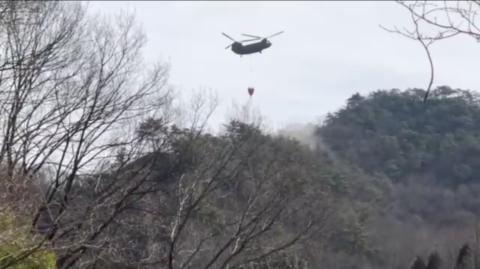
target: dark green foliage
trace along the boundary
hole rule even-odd
[[[441,265],[442,262],[440,257],[438,253],[437,252],[433,252],[429,257],[428,263],[427,264],[426,269],[439,269]]]
[[[322,137],[323,141],[340,157],[360,166],[367,173],[382,172],[396,182],[405,181],[409,175],[421,175],[443,185],[455,187],[460,185],[476,182],[480,176],[480,98],[476,93],[464,90],[454,89],[445,86],[435,89],[432,93],[431,98],[426,104],[422,100],[425,91],[418,89],[410,89],[405,91],[393,90],[380,90],[372,93],[365,97],[358,94],[353,95],[348,101],[345,107],[327,117],[325,125],[317,129],[317,135]]]
[[[349,163],[334,168],[346,178],[349,189],[346,196],[353,200],[349,210],[341,213],[343,217],[337,222],[343,227],[332,234],[332,245],[338,251],[371,258],[368,266],[375,266],[373,261],[378,261],[379,267],[406,266],[396,258],[400,254],[404,257],[412,257],[416,254],[406,247],[398,254],[398,249],[387,250],[387,241],[394,242],[419,230],[434,230],[440,226],[445,230],[460,231],[459,226],[468,225],[480,212],[480,96],[475,92],[442,86],[432,91],[430,99],[425,104],[422,99],[426,91],[419,89],[410,89],[403,91],[397,89],[376,91],[364,96],[357,93],[347,100],[346,105],[334,113],[328,115],[323,125],[317,127],[315,134],[321,140],[323,145],[338,162]],[[433,253],[426,264],[419,256],[412,269],[439,268],[441,262],[437,253]],[[401,232],[395,236],[386,230],[393,227],[379,225],[375,220],[387,219]],[[431,245],[427,242],[415,242],[422,251],[430,251]],[[363,215],[358,213],[362,207],[368,209],[368,222],[361,221]],[[465,260],[468,252],[463,247],[458,259]],[[444,240],[441,234],[432,233],[433,238],[426,240]],[[369,198],[375,201],[377,196],[379,203],[363,203]],[[372,236],[376,238],[373,245],[370,241]],[[458,266],[463,262],[457,261]],[[381,238],[376,234],[383,234]]]
[[[453,269],[465,269],[470,268],[474,269],[479,268],[475,264],[471,259],[473,258],[475,259],[474,255],[472,255],[472,251],[468,244],[464,244],[460,249],[453,264]],[[410,269],[437,269],[442,268],[443,263],[441,258],[437,251],[433,251],[429,256],[427,264],[426,265],[424,261],[421,256],[417,256]]]
[[[414,262],[412,266],[411,265],[411,269],[426,269],[426,265],[423,259],[419,256],[418,255]]]
[[[459,251],[459,253],[456,261],[456,265],[455,269],[467,268],[468,264],[468,260],[471,256],[471,250],[468,244],[465,244]]]

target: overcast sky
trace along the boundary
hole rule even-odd
[[[172,64],[171,83],[184,90],[203,88],[209,88],[217,92],[221,100],[221,105],[213,118],[214,122],[222,121],[227,110],[235,102],[241,105],[248,101],[247,87],[253,85],[256,91],[252,101],[269,122],[279,125],[311,122],[343,105],[348,97],[357,91],[363,94],[380,89],[419,87],[425,88],[429,79],[428,61],[422,47],[416,42],[384,31],[378,26],[411,26],[410,17],[406,10],[394,2],[385,1],[333,2],[318,1],[300,2],[222,1],[166,2],[111,1],[113,2],[91,2],[92,9],[115,13],[121,9],[135,10],[147,34],[149,40],[145,57],[153,59],[166,59]],[[432,51],[437,71],[435,84],[477,90],[480,80],[478,73],[479,44],[468,38],[458,38],[434,45]],[[260,54],[241,58],[224,48],[232,42],[220,34],[224,32],[241,41],[241,33],[265,36],[284,30],[284,34],[272,38],[272,47]],[[250,60],[252,65],[252,77],[250,73]]]

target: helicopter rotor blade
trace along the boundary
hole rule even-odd
[[[224,33],[222,33],[224,36],[235,42],[237,42],[235,40],[226,34]]]
[[[253,41],[260,40],[257,38],[253,38],[255,39],[249,39],[240,41],[241,43]]]
[[[285,32],[284,31],[280,31],[282,32],[279,32],[268,37],[265,39],[272,38],[273,37],[281,34]]]
[[[262,39],[262,37],[251,35],[246,34],[242,34],[243,36],[252,37],[258,39]]]
[[[231,44],[224,49],[226,49],[230,48],[233,44]]]

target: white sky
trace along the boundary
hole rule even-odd
[[[217,123],[224,120],[225,114],[233,102],[244,105],[248,100],[247,87],[252,84],[256,90],[252,101],[269,122],[282,125],[290,123],[305,123],[314,121],[319,117],[342,106],[347,98],[355,92],[366,93],[380,89],[416,87],[426,88],[429,78],[428,60],[420,44],[400,36],[385,32],[378,26],[411,26],[409,13],[396,3],[388,1],[330,2],[323,1],[295,2],[227,1],[189,2],[185,1],[167,2],[112,1],[108,2],[91,2],[91,8],[108,12],[116,12],[122,9],[135,10],[139,20],[143,25],[149,40],[145,55],[149,60],[166,59],[172,64],[171,83],[186,91],[192,89],[209,88],[217,92],[222,102],[213,119]],[[457,38],[433,45],[432,51],[436,67],[435,85],[449,85],[453,87],[476,90],[480,84],[477,66],[480,53],[480,44],[469,38]],[[265,36],[284,30],[285,34],[272,38],[272,47],[260,54],[242,58],[223,48],[232,43],[220,33],[224,32],[241,41],[241,33]],[[248,70],[252,60],[253,77]]]

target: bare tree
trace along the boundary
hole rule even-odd
[[[283,253],[298,250],[319,239],[327,224],[332,209],[327,186],[321,181],[316,182],[316,161],[308,149],[300,147],[297,142],[265,135],[248,124],[232,122],[224,135],[215,137],[194,128],[179,130],[172,128],[163,128],[160,120],[151,119],[140,133],[149,145],[162,145],[151,152],[120,169],[116,168],[109,174],[99,175],[107,178],[98,188],[96,180],[90,181],[95,187],[89,202],[94,209],[87,219],[91,224],[82,225],[88,227],[109,223],[104,232],[93,240],[84,238],[91,235],[90,227],[81,237],[77,232],[75,242],[88,242],[91,252],[82,254],[83,258],[72,254],[64,255],[70,259],[77,256],[84,268],[91,268],[105,262],[107,268],[123,266],[127,268],[194,268],[243,268],[265,263],[269,259]],[[131,190],[130,194],[106,195],[113,188]],[[91,193],[92,185],[85,189]],[[84,243],[77,248],[86,248]]]
[[[424,100],[426,100],[433,84],[435,71],[433,60],[430,49],[434,43],[457,36],[468,36],[480,42],[480,29],[476,22],[477,16],[480,11],[480,1],[403,1],[397,0],[396,2],[410,13],[411,19],[414,26],[410,29],[403,27],[394,27],[390,29],[380,26],[388,32],[399,34],[410,39],[417,41],[421,44],[427,55],[431,74]]]
[[[160,63],[149,65],[144,61],[141,53],[146,41],[144,34],[130,14],[120,14],[113,19],[88,13],[85,3],[50,1],[23,2],[8,1],[1,4],[0,53],[0,113],[2,136],[0,162],[6,173],[2,184],[12,186],[30,184],[24,180],[33,180],[39,172],[49,172],[41,184],[46,185],[43,195],[32,200],[38,205],[31,224],[38,229],[43,215],[49,215],[52,220],[44,232],[44,240],[40,240],[39,246],[48,241],[54,248],[59,247],[66,255],[60,258],[59,268],[69,268],[84,253],[93,239],[101,234],[118,212],[111,213],[110,219],[87,233],[82,228],[83,223],[108,206],[103,204],[82,204],[74,199],[75,184],[82,184],[82,179],[94,169],[98,171],[115,157],[121,148],[129,159],[141,155],[144,148],[134,132],[136,122],[162,112],[172,100],[166,82],[168,75],[168,66]],[[121,186],[117,185],[110,188],[108,194],[116,203],[120,203],[128,194],[143,182],[137,181]],[[34,247],[18,254],[16,258],[1,268],[7,268],[34,252]]]
[[[297,249],[311,240],[317,239],[327,224],[332,209],[330,196],[324,186],[312,177],[314,161],[307,148],[299,151],[300,146],[295,142],[279,138],[273,138],[263,134],[249,124],[233,121],[227,128],[226,134],[219,137],[203,136],[187,143],[191,146],[194,162],[189,172],[182,174],[175,183],[174,191],[165,201],[165,196],[149,197],[147,201],[150,215],[159,217],[151,223],[159,223],[161,227],[159,231],[165,235],[163,248],[156,248],[156,254],[149,252],[145,261],[159,263],[168,268],[242,268],[254,266],[280,253]]]

